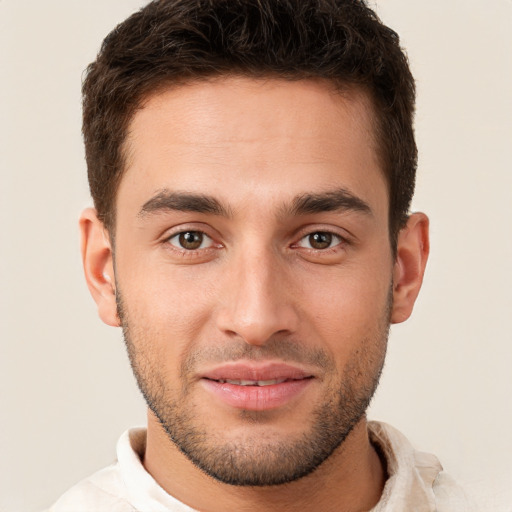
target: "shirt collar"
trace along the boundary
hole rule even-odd
[[[380,501],[371,512],[409,512],[413,510],[417,512],[433,512],[437,509],[433,487],[434,482],[443,468],[437,458],[431,454],[416,451],[404,435],[389,425],[379,422],[368,422],[368,429],[370,440],[377,450],[383,457],[387,466],[388,477]]]
[[[381,499],[371,512],[434,512],[436,508],[433,484],[443,467],[434,455],[416,451],[403,434],[389,425],[379,422],[368,422],[368,429],[370,440],[384,460],[387,467],[388,476]],[[131,504],[140,512],[192,512],[193,510],[168,494],[145,469],[142,463],[146,446],[146,428],[132,428],[123,434],[117,443],[117,453],[121,475]]]

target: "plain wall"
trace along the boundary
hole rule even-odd
[[[0,412],[1,416],[0,511],[31,512],[47,507],[69,486],[115,459],[115,442],[125,428],[145,422],[145,408],[131,375],[119,330],[101,325],[82,277],[77,221],[80,210],[90,204],[80,131],[80,88],[82,71],[94,57],[105,34],[145,2],[138,0],[0,0]],[[500,487],[505,498],[507,479],[512,482],[512,269],[512,98],[512,2],[508,0],[381,0],[373,3],[384,21],[398,31],[409,56],[418,87],[417,137],[420,153],[417,190],[413,208],[430,214],[432,251],[423,289],[412,317],[407,323],[393,327],[384,377],[368,416],[396,425],[421,449],[436,453],[447,470],[476,489],[491,486]]]

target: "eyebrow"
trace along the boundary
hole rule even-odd
[[[341,211],[339,212],[350,211],[360,212],[368,215],[372,215],[372,210],[369,204],[346,189],[342,188],[332,191],[328,191],[323,193],[303,194],[295,198],[290,207],[284,208],[284,213],[290,215],[300,215],[320,213],[324,212]]]
[[[138,216],[143,217],[149,214],[170,211],[177,211],[201,213],[227,217],[231,217],[231,210],[214,197],[208,195],[185,192],[162,190],[143,204]],[[285,216],[303,215],[334,211],[352,211],[361,212],[368,215],[372,215],[372,210],[366,202],[349,191],[343,188],[337,190],[311,194],[302,194],[294,198],[291,204],[283,207],[281,213]]]
[[[163,190],[144,203],[138,215],[139,217],[143,217],[151,213],[156,213],[168,211],[177,211],[201,213],[221,216],[230,217],[230,210],[215,198],[211,196],[201,194]]]

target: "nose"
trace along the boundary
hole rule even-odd
[[[224,276],[224,300],[220,307],[217,318],[218,328],[227,335],[243,339],[246,343],[257,346],[261,346],[276,335],[289,335],[296,331],[299,318],[294,301],[294,286],[289,277],[290,272],[286,268],[286,263],[270,250],[263,251],[252,251],[251,255],[238,257],[235,262],[230,261],[229,270]]]

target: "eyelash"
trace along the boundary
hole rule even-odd
[[[311,252],[329,254],[329,253],[338,251],[341,245],[349,244],[348,243],[347,239],[338,234],[331,231],[325,230],[316,230],[308,233],[302,236],[297,243],[293,244],[292,247],[300,247],[306,250]],[[324,248],[316,248],[311,246],[311,237],[314,237],[316,235],[321,235],[329,237],[329,246]],[[310,246],[309,247],[305,247],[300,244],[304,241],[307,240]],[[335,241],[334,245],[330,245]]]
[[[170,250],[182,257],[194,257],[200,255],[206,255],[215,249],[223,247],[220,243],[216,244],[212,237],[210,236],[202,230],[198,229],[183,229],[166,237],[163,241],[169,251]],[[185,247],[172,243],[173,238],[179,240],[178,238],[187,234],[197,234],[202,236],[203,238],[199,247],[192,249],[188,249]],[[201,247],[204,243],[204,238],[210,241],[208,247]]]
[[[212,238],[210,237],[205,233],[201,231],[197,230],[186,230],[177,233],[169,237],[167,240],[172,245],[176,247],[178,247],[171,242],[171,241],[176,238],[180,239],[179,238],[188,234],[200,235],[203,239],[201,241],[200,246],[196,249],[203,249],[207,247],[201,247],[205,241],[204,238],[206,238],[213,242]],[[186,248],[182,246],[181,248],[187,250]]]
[[[213,238],[203,231],[199,229],[183,229],[166,237],[164,241],[171,250],[183,257],[194,257],[198,255],[206,255],[213,249],[222,248],[222,244],[216,244]],[[300,249],[306,252],[319,255],[325,254],[326,255],[338,252],[342,247],[350,244],[349,240],[337,233],[327,230],[318,229],[304,233],[299,240],[290,246],[293,249]],[[182,241],[178,242],[180,245],[172,243],[173,238],[179,240],[179,238],[187,234],[200,235],[202,238],[199,247],[191,249],[182,246]],[[311,238],[317,235],[327,235],[329,246],[324,248],[316,248],[311,246]],[[201,247],[205,242],[204,238],[209,240],[207,247]],[[302,241],[308,241],[309,247],[302,245]],[[335,245],[330,245],[335,241]]]

